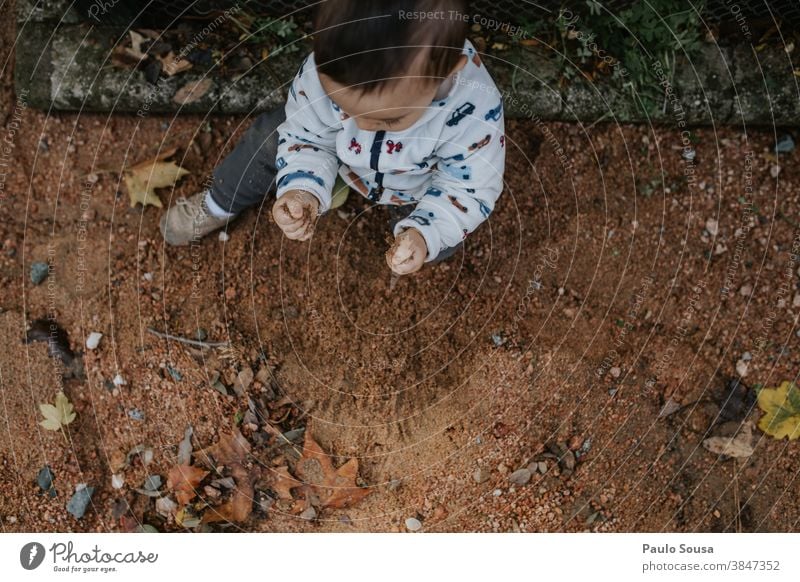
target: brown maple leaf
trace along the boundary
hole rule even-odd
[[[230,466],[234,464],[243,464],[247,456],[251,449],[251,445],[245,438],[237,428],[233,433],[226,435],[222,435],[217,443],[199,451],[196,454],[201,461],[213,468],[215,468],[221,465]]]
[[[190,502],[197,494],[197,489],[200,483],[209,473],[195,466],[183,465],[176,465],[169,470],[167,481],[167,488],[175,492],[176,499],[179,505],[183,506]]]
[[[350,506],[360,501],[371,493],[370,489],[358,487],[356,483],[358,472],[358,461],[355,457],[350,459],[336,470],[330,457],[310,435],[310,430],[306,430],[303,454],[296,467],[296,472],[317,495],[319,499],[319,505],[323,508],[342,508]]]
[[[232,498],[227,502],[217,507],[210,508],[203,514],[202,523],[209,523],[222,521],[237,522],[245,521],[251,513],[254,496],[254,484],[258,479],[260,472],[256,469],[248,471],[243,465],[237,463],[232,465],[231,472],[236,485]]]
[[[277,494],[279,499],[284,500],[293,500],[291,490],[303,486],[303,484],[292,476],[286,466],[268,469],[266,481],[267,486]]]
[[[220,506],[208,509],[202,519],[203,523],[209,523],[221,521],[239,522],[247,520],[251,512],[254,496],[254,484],[260,477],[260,471],[257,466],[250,469],[245,468],[246,459],[252,447],[239,430],[235,429],[233,433],[221,436],[217,443],[198,452],[199,458],[210,467],[217,468],[224,466],[229,467],[236,487],[230,500]]]

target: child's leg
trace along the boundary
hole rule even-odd
[[[260,115],[237,143],[233,150],[214,170],[212,183],[208,191],[199,192],[187,199],[179,198],[173,206],[162,215],[160,228],[165,241],[172,245],[187,245],[223,227],[244,209],[261,203],[274,185],[277,172],[276,162],[278,135],[277,128],[285,118],[283,107]]]
[[[229,154],[213,171],[213,183],[210,189],[211,198],[216,205],[225,212],[235,216],[248,207],[260,204],[269,191],[273,189],[277,170],[275,165],[278,139],[277,128],[285,119],[285,108],[281,107],[273,111],[261,114],[248,129]]]

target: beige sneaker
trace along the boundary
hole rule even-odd
[[[168,244],[176,246],[184,246],[200,239],[210,233],[225,226],[233,218],[219,218],[212,215],[205,203],[206,192],[200,192],[188,198],[178,198],[175,204],[165,212],[160,221],[160,228],[163,238]]]

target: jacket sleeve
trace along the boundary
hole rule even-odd
[[[336,151],[336,136],[342,126],[338,114],[321,86],[311,54],[301,66],[290,87],[285,109],[286,119],[278,128],[278,143],[276,165],[278,169],[276,198],[279,198],[289,190],[297,189],[308,191],[320,200],[320,214],[330,208],[332,190],[338,170],[339,163]]]
[[[440,160],[435,168],[431,184],[409,217],[398,222],[394,230],[395,236],[408,227],[418,229],[424,238],[428,249],[427,261],[431,261],[445,248],[456,246],[489,217],[502,190],[505,154],[504,120],[501,112],[487,119],[484,111],[474,111],[475,115],[461,122],[462,130],[443,135],[444,140],[435,152]],[[503,110],[500,106],[495,112]]]

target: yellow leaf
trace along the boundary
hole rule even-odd
[[[125,171],[124,179],[133,208],[138,202],[145,206],[152,205],[161,208],[163,203],[155,192],[155,188],[172,187],[180,178],[191,173],[173,162],[167,162],[156,160],[139,164]]]
[[[800,391],[793,382],[784,381],[778,388],[765,388],[759,391],[758,398],[758,405],[765,414],[759,421],[759,428],[765,433],[778,439],[788,437],[790,441],[800,437]]]
[[[45,419],[40,421],[40,425],[48,430],[60,430],[63,425],[67,425],[74,421],[76,417],[73,406],[63,392],[59,392],[55,398],[54,404],[39,404],[40,410]]]

